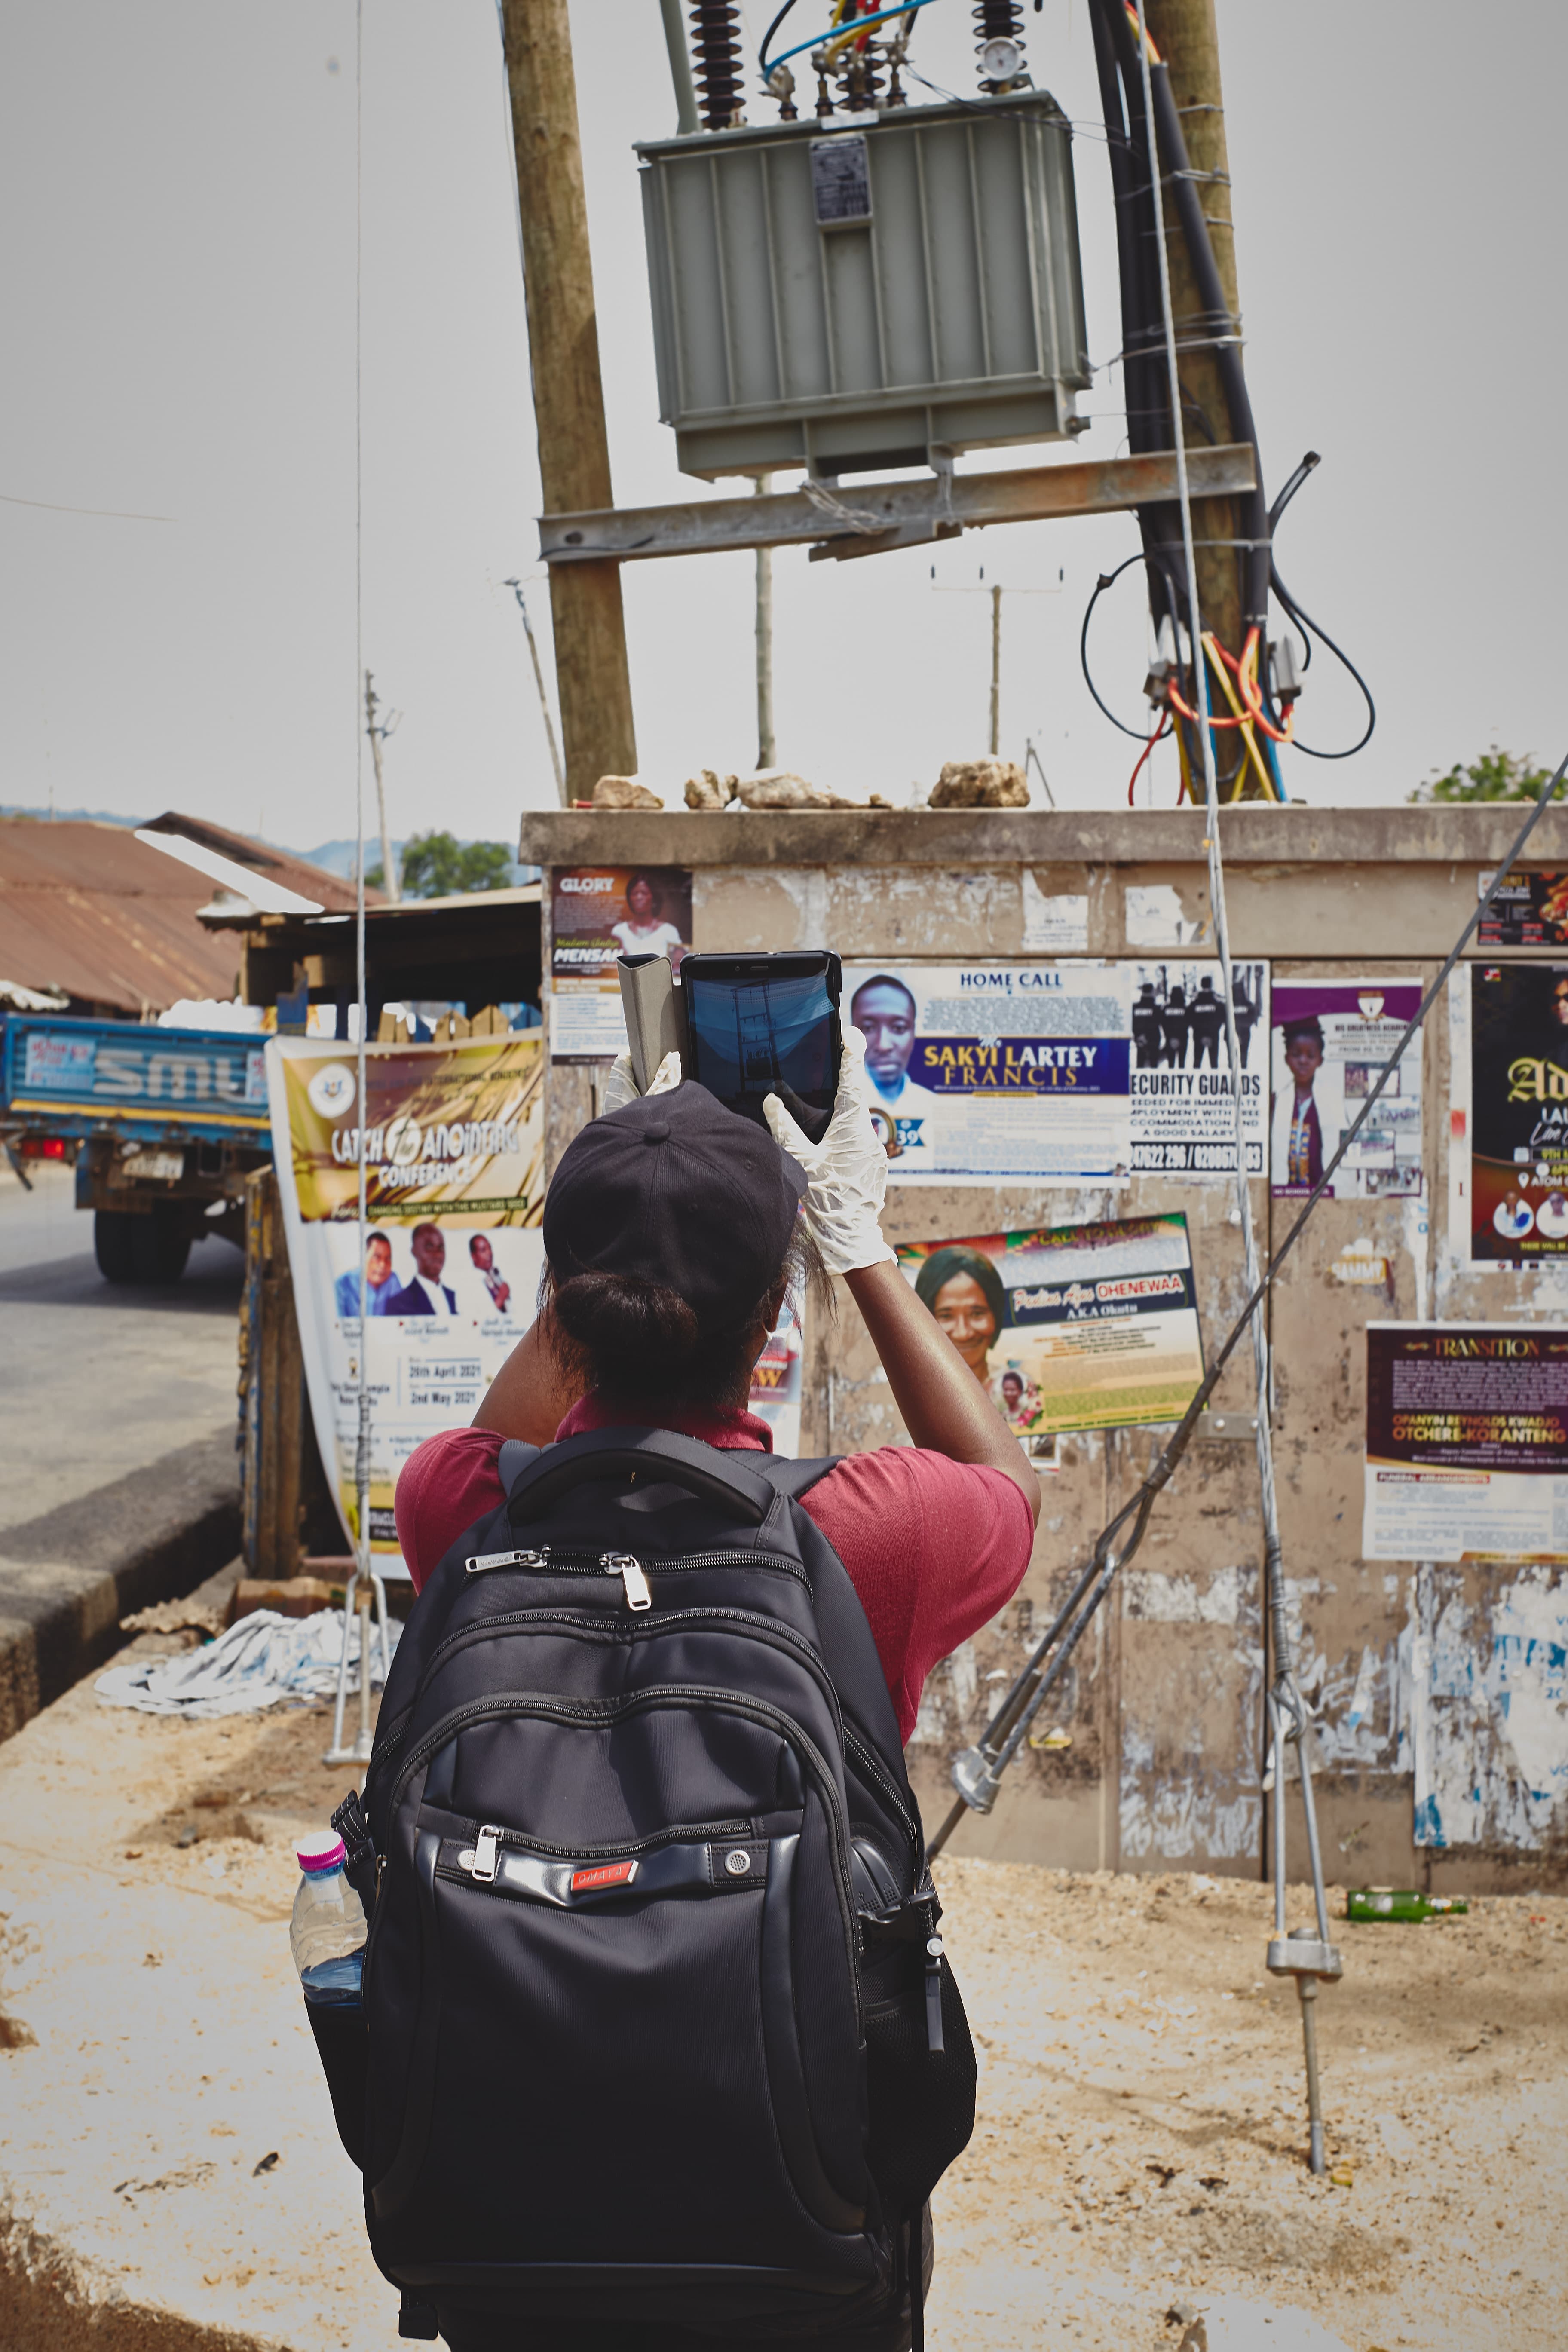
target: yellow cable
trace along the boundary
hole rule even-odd
[[[1234,716],[1241,722],[1238,730],[1244,740],[1263,788],[1264,797],[1271,802],[1276,799],[1271,779],[1256,742],[1254,727],[1237,693],[1212,632],[1205,631],[1203,642],[1212,670],[1219,682]],[[1236,790],[1231,798],[1240,798],[1240,777],[1238,773]]]
[[[1184,735],[1179,718],[1173,720],[1173,728],[1176,737],[1181,776],[1184,787],[1184,796],[1188,803],[1195,805]]]

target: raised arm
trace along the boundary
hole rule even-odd
[[[1041,1504],[1040,1481],[1021,1446],[957,1349],[892,1263],[884,1262],[849,1272],[844,1278],[864,1320],[912,1442],[960,1462],[998,1468],[1019,1486],[1037,1524]]]
[[[1039,1481],[1023,1450],[963,1360],[898,1271],[895,1255],[881,1236],[879,1219],[887,1181],[887,1160],[871,1125],[863,1037],[853,1027],[846,1032],[834,1116],[820,1143],[812,1144],[774,1095],[763,1106],[775,1139],[800,1162],[811,1181],[802,1210],[828,1271],[843,1276],[860,1311],[913,1442],[961,1462],[998,1468],[1019,1486],[1037,1523],[1040,1507]]]

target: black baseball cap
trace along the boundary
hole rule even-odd
[[[669,1092],[638,1100],[586,1125],[568,1147],[549,1186],[542,1222],[546,1256],[558,1280],[595,1269],[659,1284],[678,1292],[710,1328],[739,1327],[754,1310],[778,1276],[808,1181],[805,1171],[763,1127],[726,1108],[703,1086],[689,1080]]]

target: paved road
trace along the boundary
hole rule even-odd
[[[70,1171],[40,1167],[30,1194],[0,1165],[0,1411],[5,1473],[0,1481],[0,1553],[5,1528],[27,1521],[191,1443],[235,1426],[238,1307],[244,1273],[242,1253],[216,1236],[195,1245],[182,1281],[166,1290],[121,1288],[103,1282],[92,1255],[90,1214],[75,1212]]]

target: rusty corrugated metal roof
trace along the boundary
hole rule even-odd
[[[171,811],[149,820],[143,830],[181,835],[240,865],[284,888],[315,900],[326,912],[353,911],[356,903],[353,883],[296,856],[210,823]],[[366,887],[366,902],[370,907],[383,903],[384,892]],[[210,882],[205,896],[213,896]]]
[[[236,990],[235,943],[205,930],[195,915],[214,893],[209,877],[137,841],[131,828],[96,822],[4,819],[0,821],[0,975],[33,989],[63,991],[79,1004],[102,1006],[134,1019],[184,998],[230,997]],[[159,825],[200,838],[211,832],[212,846],[327,906],[344,904],[342,879],[240,835],[165,817]]]

